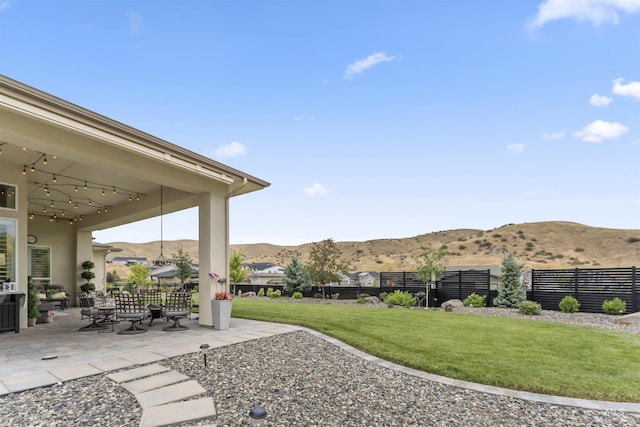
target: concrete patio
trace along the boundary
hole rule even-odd
[[[127,327],[128,323],[116,324],[112,333],[110,328],[103,331],[78,331],[79,328],[90,323],[90,319],[81,320],[80,308],[71,308],[55,315],[54,322],[21,329],[20,333],[6,332],[0,334],[0,395],[54,384],[96,374],[154,362],[167,358],[199,351],[201,344],[207,344],[213,348],[270,336],[301,329],[293,326],[231,318],[231,329],[221,330],[200,326],[196,318],[181,321],[189,330],[177,332],[166,332],[161,329],[168,324],[161,320],[156,320],[151,327],[143,325],[149,332],[135,335],[119,335],[118,331]]]

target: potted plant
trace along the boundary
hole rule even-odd
[[[228,292],[216,292],[212,301],[211,300],[213,323],[214,329],[221,330],[228,329],[230,322],[232,306],[232,298]]]
[[[28,315],[28,326],[35,326],[37,319],[40,315],[40,312],[38,308],[39,303],[39,299],[36,293],[34,285],[30,275],[28,278],[28,299],[27,303]]]
[[[81,265],[84,271],[81,273],[81,277],[85,280],[85,283],[80,286],[80,288],[83,292],[88,293],[95,290],[95,285],[90,281],[95,278],[95,274],[91,271],[96,265],[90,260],[86,260]]]

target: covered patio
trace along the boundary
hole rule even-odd
[[[27,294],[27,280],[30,275],[41,284],[61,284],[70,296],[72,305],[76,304],[76,296],[81,284],[82,262],[92,259],[96,265],[95,287],[104,289],[105,273],[101,266],[108,249],[93,242],[92,232],[198,206],[200,301],[209,301],[216,291],[228,290],[228,282],[215,280],[208,274],[213,271],[222,279],[228,277],[229,253],[229,198],[266,188],[269,183],[166,141],[6,77],[0,74],[0,282],[12,283],[16,292]],[[200,325],[213,326],[211,308],[202,303],[199,320]],[[20,328],[27,328],[27,313],[23,308],[20,312]]]

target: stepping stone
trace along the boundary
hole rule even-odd
[[[144,409],[139,425],[141,427],[158,427],[177,424],[185,422],[194,421],[206,418],[214,417],[216,413],[212,397],[167,404]]]
[[[69,381],[75,379],[89,376],[94,375],[101,374],[103,371],[89,364],[80,364],[82,365],[65,366],[57,368],[53,368],[49,371],[62,381]]]
[[[191,380],[188,381],[148,391],[136,394],[134,394],[140,406],[144,409],[189,398],[205,393],[206,391],[202,386],[195,381]]]
[[[53,375],[47,372],[31,372],[33,373],[20,374],[9,377],[3,379],[4,386],[11,392],[17,392],[56,384],[61,381]]]
[[[160,365],[154,364],[156,365],[149,365],[136,368],[107,375],[107,377],[116,382],[120,383],[129,381],[164,372],[169,371],[170,369]]]
[[[124,388],[133,394],[141,393],[187,380],[189,379],[189,377],[176,371],[171,371],[136,380],[123,384]]]

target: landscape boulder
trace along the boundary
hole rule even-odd
[[[441,307],[446,310],[447,309],[451,309],[464,307],[464,305],[462,301],[458,299],[453,299],[445,301],[441,305]]]

